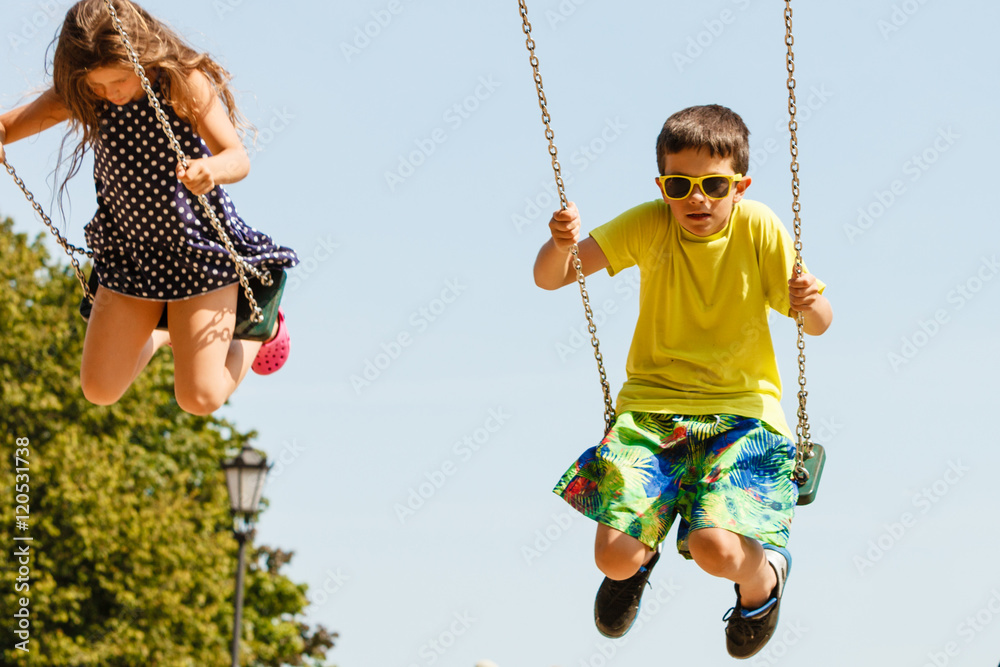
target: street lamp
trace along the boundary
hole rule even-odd
[[[269,467],[265,457],[245,444],[237,456],[222,463],[221,467],[225,473],[233,521],[233,533],[239,545],[233,637],[232,644],[232,667],[239,667],[239,651],[241,632],[245,566],[245,549],[248,538],[252,537],[254,530],[253,524],[258,511],[264,483]]]

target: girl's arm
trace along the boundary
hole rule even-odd
[[[212,153],[211,157],[191,160],[186,171],[178,167],[178,177],[194,195],[208,194],[216,185],[235,183],[245,178],[249,171],[250,162],[239,136],[222,103],[207,77],[197,69],[188,76],[193,89],[198,116],[195,122],[195,130],[201,136]]]
[[[7,112],[0,115],[0,162],[4,162],[5,158],[4,145],[39,133],[59,123],[69,120],[71,114],[53,90],[49,89],[32,102]]]

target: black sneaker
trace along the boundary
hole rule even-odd
[[[618,581],[606,577],[599,588],[595,601],[595,623],[600,633],[608,638],[619,638],[626,634],[633,624],[638,614],[641,598],[652,570],[658,560],[660,555],[658,550],[647,563],[642,566],[636,574],[625,580]]]
[[[781,596],[791,567],[791,555],[786,549],[764,544],[765,554],[777,577],[777,582],[768,601],[756,610],[747,610],[742,607],[739,592],[739,584],[735,585],[737,597],[736,605],[727,612],[723,619],[728,622],[726,629],[727,649],[731,657],[742,659],[752,657],[764,647],[773,634],[778,622]]]

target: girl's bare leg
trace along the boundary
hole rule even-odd
[[[170,302],[168,316],[170,339],[173,347],[175,366],[175,394],[180,407],[191,414],[204,415],[212,413],[224,404],[243,380],[261,346],[259,341],[234,340],[235,314],[239,285],[234,284],[198,297]]]
[[[163,335],[153,336],[154,329],[162,313],[164,303],[126,296],[99,287],[94,296],[94,305],[87,326],[80,372],[81,387],[87,400],[98,405],[109,405],[118,401],[149,361],[155,351],[168,339]]]

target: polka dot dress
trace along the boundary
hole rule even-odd
[[[158,300],[177,300],[199,295],[239,281],[232,260],[196,197],[176,178],[176,156],[146,97],[119,107],[105,102],[100,113],[101,132],[94,146],[98,211],[85,229],[87,243],[94,253],[94,267],[102,287],[127,295]],[[223,225],[239,255],[255,266],[290,267],[299,262],[293,250],[275,245],[271,238],[244,223],[221,185],[206,196],[223,220]],[[211,156],[210,150],[189,124],[179,118],[161,98],[161,104],[188,159]]]

